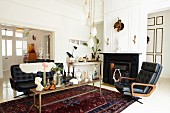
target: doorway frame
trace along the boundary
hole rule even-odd
[[[155,1],[151,3],[146,3],[142,5],[146,7],[142,7],[142,10],[145,10],[142,16],[140,17],[142,17],[141,20],[143,20],[143,26],[140,27],[140,28],[143,32],[143,34],[144,32],[143,37],[147,37],[147,23],[148,15],[152,13],[161,12],[161,11],[170,10],[170,0],[165,1],[161,0],[163,1],[155,2]],[[144,41],[145,40],[146,44],[145,42],[145,54],[144,52],[145,56],[145,60],[146,58],[147,49],[146,51],[147,44],[147,40],[144,39],[143,38],[143,43]]]
[[[55,28],[44,26],[35,25],[30,23],[28,24],[20,22],[12,21],[13,20],[4,19],[0,18],[0,30],[2,29],[2,25],[6,25],[20,27],[34,29],[43,30],[52,32],[52,35],[50,41],[50,49],[52,46],[53,50],[51,51],[50,52],[50,59],[54,59],[54,62],[56,57],[55,55],[57,54],[55,54],[56,52],[56,45],[55,43],[57,35],[56,36],[57,32],[56,34],[57,31],[56,28]],[[2,51],[0,51],[0,78],[3,78],[3,71],[2,56]],[[0,47],[2,47],[2,35],[0,31]]]

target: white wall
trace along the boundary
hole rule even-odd
[[[104,52],[124,52],[129,53],[133,52],[142,53],[140,57],[140,66],[142,61],[146,61],[146,50],[147,24],[147,14],[162,10],[164,10],[170,7],[170,0],[122,0],[104,0],[104,39],[105,41],[108,37],[110,45],[106,45],[106,43],[104,43]],[[113,28],[114,23],[117,21],[117,17],[119,17],[122,21],[124,23],[125,27],[122,31],[118,32]],[[136,36],[136,42],[134,45],[133,41],[135,34]],[[119,51],[117,51],[118,49],[116,48],[120,47]]]
[[[66,51],[70,51],[69,43],[69,39],[75,39],[88,40],[89,30],[89,28],[83,24],[83,13],[82,9],[78,9],[77,7],[70,5],[57,2],[53,0],[47,0],[49,1],[43,0],[14,0],[1,0],[0,3],[0,22],[2,23],[13,24],[11,25],[21,26],[29,28],[33,28],[51,31],[55,32],[53,34],[55,40],[53,41],[54,47],[56,49],[53,50],[54,54],[53,59],[54,57],[55,62],[66,62]]]
[[[2,52],[0,48],[0,77],[1,79],[3,77],[2,68],[3,70],[2,65]],[[2,40],[2,35],[0,31],[0,40]],[[2,47],[2,41],[0,41],[0,47]],[[2,28],[1,24],[0,26],[0,30]]]
[[[170,37],[170,31],[169,33],[170,29],[170,20],[169,22],[170,18],[170,10],[166,10],[168,11],[163,11],[155,13],[152,13],[148,15],[148,17],[152,17],[163,16],[163,23],[162,25],[148,26],[148,29],[163,28],[163,45],[162,60],[162,64],[163,68],[162,73],[162,77],[165,77],[170,78],[170,69],[169,65],[170,67],[170,62],[168,62],[170,57],[170,53],[169,50],[170,46],[169,44],[170,40],[169,35]]]

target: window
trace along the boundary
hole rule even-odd
[[[6,30],[2,30],[2,35],[5,36],[6,32]]]
[[[15,32],[15,37],[23,38],[23,33],[21,32]]]
[[[13,36],[13,31],[11,30],[3,29],[2,31],[2,35],[5,36]]]
[[[7,49],[7,56],[12,56],[12,40],[6,40],[7,42],[7,46],[8,44]]]
[[[22,56],[22,49],[23,45],[22,41],[16,41],[16,56]]]
[[[5,52],[6,48],[5,50],[6,43],[5,45],[5,40],[2,40],[2,56],[5,56],[6,54],[6,50]]]

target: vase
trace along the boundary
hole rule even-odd
[[[46,72],[43,72],[43,86],[46,87]]]
[[[53,79],[55,82],[56,80],[56,86],[59,87],[61,86],[63,79],[63,77],[61,73],[59,72],[61,71],[59,71],[55,73]]]

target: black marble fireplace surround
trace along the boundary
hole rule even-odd
[[[104,55],[103,60],[104,58],[103,69],[103,82],[106,83],[113,85],[114,85],[113,74],[115,69],[120,69],[121,74],[122,76],[131,77],[136,77],[136,76],[138,72],[139,61],[139,57],[140,53],[101,53]]]

